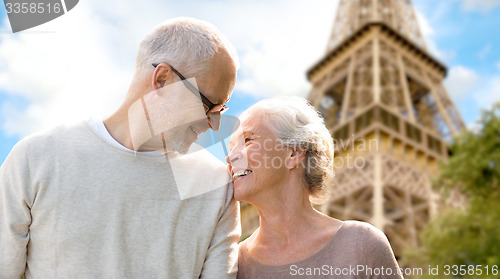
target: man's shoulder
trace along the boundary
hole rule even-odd
[[[89,132],[85,128],[85,122],[80,122],[80,123],[61,125],[57,126],[41,131],[35,133],[25,137],[15,144],[10,153],[15,154],[23,153],[32,155],[40,153],[45,155],[48,150],[52,150],[54,148],[62,148],[66,143],[70,145],[78,144],[76,139],[81,139],[84,134]]]
[[[17,164],[20,164],[28,159],[33,162],[38,159],[43,160],[49,160],[54,150],[60,149],[64,144],[64,142],[71,142],[71,137],[77,138],[84,130],[82,123],[70,125],[61,125],[32,134],[22,139],[16,143],[5,160],[6,164],[9,162]]]
[[[55,126],[51,128],[40,131],[30,135],[22,139],[18,144],[23,145],[30,145],[42,143],[46,143],[47,141],[62,140],[73,137],[78,136],[83,132],[87,132],[85,128],[87,127],[85,121],[80,122],[71,124],[66,124]]]

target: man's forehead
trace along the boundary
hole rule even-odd
[[[230,95],[226,98],[219,98],[215,99],[215,102],[212,102],[217,105],[221,105],[221,106],[226,104],[230,99]]]
[[[217,52],[211,61],[209,73],[201,78],[200,83],[201,83],[208,88],[205,88],[207,95],[206,97],[214,104],[222,105],[228,102],[233,91],[236,79],[236,72],[237,70],[233,58],[229,55],[225,49],[220,49],[220,52]]]
[[[216,105],[220,105],[221,106],[227,104],[231,97],[231,91],[228,95],[223,92],[218,92],[217,89],[212,88],[208,87],[203,88],[205,89],[198,89],[209,101]],[[216,90],[215,91],[215,92],[212,91]]]
[[[221,100],[223,101],[219,104],[224,104],[228,103],[231,97],[232,93],[232,91],[227,97],[225,100]]]

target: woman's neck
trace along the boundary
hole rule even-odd
[[[304,235],[306,235],[316,228],[321,227],[327,217],[313,208],[309,200],[308,195],[284,195],[282,199],[277,199],[272,202],[266,203],[266,206],[256,206],[260,216],[260,227],[256,239],[260,243],[266,246],[271,245],[278,249],[289,246],[299,241],[304,239]]]

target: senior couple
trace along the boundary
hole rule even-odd
[[[13,149],[0,169],[0,278],[95,278],[291,278],[397,278],[397,263],[385,235],[369,224],[353,221],[340,221],[318,212],[310,202],[324,197],[327,183],[332,174],[333,156],[332,137],[315,109],[300,98],[277,98],[260,101],[241,115],[240,124],[230,139],[226,166],[193,144],[202,132],[219,129],[221,118],[236,82],[238,59],[234,48],[216,28],[206,22],[190,18],[177,18],[158,26],[140,43],[133,79],[122,105],[104,121],[90,120],[71,126],[64,126],[23,139]],[[245,201],[255,206],[260,214],[260,227],[247,239],[239,244],[240,231],[238,201]],[[372,273],[339,273],[334,271],[351,269],[357,265],[394,270],[391,276]]]

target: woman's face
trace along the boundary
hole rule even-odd
[[[283,146],[275,134],[266,124],[266,115],[258,111],[254,111],[244,118],[239,128],[233,135],[229,143],[230,154],[225,160],[229,163],[228,168],[233,178],[234,184],[234,195],[237,200],[251,202],[266,197],[273,197],[279,190],[279,186],[285,176],[287,169],[286,164],[286,158],[291,152],[289,148]]]

